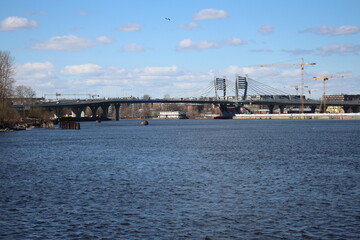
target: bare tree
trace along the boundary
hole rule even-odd
[[[13,86],[15,82],[14,78],[13,77],[15,73],[14,64],[14,60],[13,58],[8,51],[0,51],[0,100],[1,102],[5,102],[12,94],[13,90]]]
[[[28,86],[20,85],[15,88],[14,95],[15,97],[19,98],[22,104],[27,100],[27,102],[32,101],[33,100],[30,100],[36,96],[36,92],[30,87]]]

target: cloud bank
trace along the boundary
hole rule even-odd
[[[193,15],[192,18],[194,20],[206,20],[223,19],[228,18],[229,16],[224,10],[212,9],[203,9]]]
[[[17,70],[16,80],[19,84],[30,85],[36,90],[39,96],[44,93],[74,93],[72,89],[77,89],[77,92],[96,94],[109,97],[140,96],[147,94],[153,97],[162,97],[166,94],[170,94],[173,97],[180,97],[213,96],[213,92],[205,92],[209,85],[213,80],[214,76],[224,76],[233,81],[236,74],[243,76],[246,74],[251,78],[271,86],[276,87],[286,92],[285,86],[292,85],[298,85],[300,80],[300,70],[296,67],[290,66],[286,68],[279,68],[269,67],[265,68],[253,67],[242,67],[234,65],[226,67],[222,69],[217,69],[207,72],[182,69],[175,65],[169,66],[149,66],[142,68],[126,69],[116,66],[103,66],[91,63],[87,64],[71,65],[58,69],[50,62],[30,62],[22,64],[16,66]],[[348,79],[348,85],[336,89],[336,91],[351,93],[358,91],[358,79]],[[309,78],[320,74],[313,71],[314,69],[309,68],[306,72],[306,77]]]
[[[21,29],[31,29],[37,27],[38,25],[36,21],[28,20],[29,19],[13,16],[12,16],[3,20],[0,25],[0,30],[5,31],[11,31]]]
[[[301,31],[299,32],[308,33],[313,33],[319,35],[334,35],[332,36],[341,35],[354,34],[360,32],[360,28],[356,26],[348,25],[342,26],[335,28],[330,27],[325,25],[322,26],[313,28],[309,28]]]
[[[141,31],[141,25],[137,23],[131,23],[129,24],[125,24],[117,28],[118,31],[125,32],[137,32]]]

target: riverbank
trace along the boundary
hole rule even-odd
[[[0,127],[0,132],[7,132],[14,131],[25,130],[35,128],[41,128],[54,129],[54,122],[50,120],[49,121],[45,121],[41,119],[36,119],[26,118],[28,119],[23,119],[19,122],[11,123],[7,123],[3,125],[5,126]]]
[[[235,114],[237,115],[232,118],[235,119],[356,119],[360,120],[360,113],[340,113],[336,114],[330,113],[311,113],[309,114]]]

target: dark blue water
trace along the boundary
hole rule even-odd
[[[340,120],[150,120],[150,126],[139,126],[139,120],[122,120],[118,122],[81,123],[82,130],[38,129],[0,134],[0,239],[200,239],[323,239],[360,239],[360,121]]]

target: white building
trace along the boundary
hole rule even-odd
[[[175,111],[163,111],[159,113],[159,118],[162,119],[183,119],[187,118],[185,112]]]

